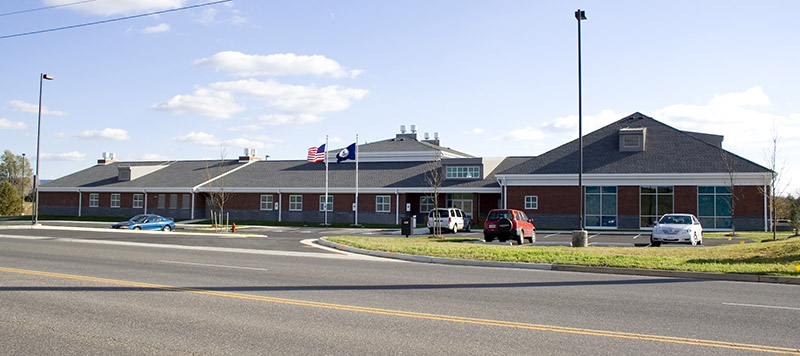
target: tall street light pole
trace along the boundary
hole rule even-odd
[[[579,135],[579,172],[578,176],[580,204],[579,205],[580,208],[579,213],[579,226],[580,230],[584,230],[584,190],[582,182],[583,168],[583,148],[582,125],[582,103],[581,70],[581,21],[586,20],[585,11],[578,9],[575,13],[575,17],[578,22],[578,87]]]
[[[40,78],[39,104],[38,113],[37,145],[36,162],[36,172],[34,178],[34,207],[32,224],[38,224],[39,195],[39,183],[40,177],[39,172],[40,162],[40,150],[41,128],[42,99],[43,80],[53,80],[54,78],[52,75],[41,73]]]

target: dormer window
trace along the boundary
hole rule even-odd
[[[446,166],[446,179],[466,179],[479,178],[481,177],[480,166]]]
[[[620,152],[640,152],[645,150],[646,136],[646,128],[623,128],[619,130],[619,148]]]

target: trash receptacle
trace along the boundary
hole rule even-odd
[[[405,217],[401,218],[401,234],[406,236],[407,237],[412,234],[411,218],[409,217]]]

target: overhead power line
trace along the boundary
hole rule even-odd
[[[142,14],[128,16],[93,22],[48,29],[16,34],[0,36],[0,39],[5,39],[25,36],[63,30],[89,26],[125,20],[149,16],[184,10],[206,6],[214,5],[227,2],[231,2],[233,0],[219,0],[221,1],[216,1],[188,6],[177,8],[158,11]]]
[[[43,7],[31,9],[17,11],[5,13],[0,13],[0,17],[13,15],[32,12],[50,9],[69,6],[81,4],[90,2],[99,1],[97,0],[85,0],[81,1],[76,2],[57,5]]]

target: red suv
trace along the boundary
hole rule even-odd
[[[495,209],[490,211],[484,225],[484,238],[487,243],[497,238],[501,243],[513,238],[519,245],[523,244],[525,239],[529,239],[531,243],[535,241],[535,228],[532,217],[529,219],[523,211],[511,209]]]

